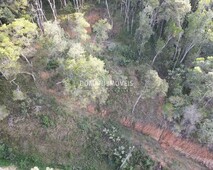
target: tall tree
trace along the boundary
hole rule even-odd
[[[141,54],[144,49],[145,44],[149,41],[150,37],[154,34],[153,28],[154,24],[154,19],[156,14],[155,13],[155,8],[157,8],[159,3],[157,0],[152,0],[154,1],[149,1],[145,2],[144,9],[140,12],[139,17],[140,15],[139,22],[139,26],[136,31],[135,38],[136,36],[136,41],[138,42],[139,46],[139,54]]]
[[[213,12],[212,10],[208,10],[208,6],[210,5],[210,0],[209,3],[206,1],[200,1],[198,8],[195,12],[192,13],[187,16],[188,25],[186,29],[185,30],[184,37],[185,37],[182,42],[182,52],[180,55],[179,62],[182,63],[186,58],[189,53],[193,48],[197,48],[199,53],[199,51],[205,43],[211,42],[213,39],[213,34],[211,30],[213,29],[213,21],[212,23]]]
[[[29,4],[31,4],[31,10],[35,19],[36,19],[36,21],[42,33],[44,33],[44,27],[43,23],[48,20],[46,18],[46,17],[44,13],[43,7],[43,3],[42,0],[36,0],[34,1],[33,1]]]

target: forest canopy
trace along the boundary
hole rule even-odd
[[[40,155],[44,163],[42,167],[67,167],[71,169],[78,166],[82,169],[99,169],[99,163],[103,163],[103,169],[156,169],[162,165],[159,158],[152,159],[141,147],[135,147],[129,133],[122,125],[135,128],[138,122],[147,125],[167,130],[182,140],[188,140],[206,148],[211,154],[213,139],[213,0],[69,0],[0,0],[0,126],[3,130],[0,134],[0,166],[2,160],[10,161],[15,164],[21,169],[39,169],[38,161],[30,158],[26,159],[26,164],[21,164],[19,158],[19,151],[23,150],[25,156],[31,152]],[[44,139],[44,151],[38,148],[41,139]],[[178,169],[169,163],[165,163],[165,168]],[[15,134],[9,130],[14,127],[21,130]],[[149,145],[155,147],[145,137],[142,141]],[[28,132],[32,136],[27,136],[23,134]],[[213,165],[203,163],[209,168]],[[107,85],[107,82],[114,82],[114,84]],[[26,139],[25,143],[21,142],[22,138]],[[92,162],[94,163],[94,167],[88,165]],[[15,141],[11,143],[14,134]],[[55,150],[60,146],[60,151]],[[48,137],[44,137],[44,131]],[[161,149],[155,148],[161,153]],[[63,136],[66,132],[67,136]],[[35,139],[35,143],[31,142]],[[75,159],[76,155],[79,159]]]

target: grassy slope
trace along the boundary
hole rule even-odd
[[[107,122],[110,120],[115,120],[120,116],[125,114],[128,115],[132,105],[137,96],[137,88],[131,91],[131,95],[125,92],[117,93],[112,92],[110,98],[109,106],[113,112],[110,116],[110,118],[102,118],[98,115],[90,115],[86,109],[80,109],[76,103],[69,102],[69,100],[60,96],[55,89],[50,91],[47,87],[48,79],[46,80],[42,79],[40,72],[35,70],[37,77],[37,82],[36,86],[28,76],[22,76],[18,78],[18,81],[21,86],[23,91],[27,92],[31,96],[35,96],[36,93],[41,94],[42,102],[42,110],[36,113],[29,113],[29,115],[24,115],[20,113],[19,104],[12,102],[11,91],[15,87],[2,85],[0,93],[0,100],[1,104],[6,104],[10,108],[12,113],[9,118],[13,118],[13,126],[8,127],[8,119],[5,119],[0,125],[1,132],[0,135],[0,139],[13,148],[17,155],[20,155],[13,161],[23,170],[36,165],[41,167],[50,166],[55,166],[64,169],[71,169],[70,166],[81,167],[87,170],[97,168],[95,169],[106,170],[112,169],[112,166],[104,161],[96,157],[94,152],[90,149],[94,144],[88,140],[88,132],[94,129],[97,125],[100,126],[100,122]],[[134,132],[125,128],[113,121],[120,130],[120,134],[134,145],[143,146],[154,159],[159,160],[161,156],[163,161],[170,165],[170,169],[189,169],[191,163],[195,165],[193,166],[202,169],[198,164],[186,159],[177,153],[173,151],[173,159],[170,158],[171,155],[166,156],[165,151],[161,148],[157,142],[146,136]],[[127,72],[134,80],[137,85],[135,74],[134,76],[135,67],[128,67]],[[126,69],[122,67],[114,66],[109,62],[113,68],[122,72],[126,72]],[[8,162],[0,160],[0,165],[7,165]],[[135,118],[142,118],[140,112]],[[39,62],[38,66],[42,67],[42,61]],[[40,56],[45,58],[45,54],[39,54]],[[142,106],[146,103],[139,103]],[[3,85],[5,81],[0,81]],[[149,108],[146,112],[150,112]],[[177,162],[173,163],[174,159]]]

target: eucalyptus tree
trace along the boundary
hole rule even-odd
[[[121,13],[124,19],[124,24],[126,27],[127,31],[131,31],[132,33],[133,26],[136,19],[137,9],[141,7],[142,1],[132,0],[123,0],[125,1],[121,1],[120,8]]]
[[[141,54],[144,49],[145,44],[149,41],[150,37],[154,34],[153,26],[154,28],[154,20],[156,13],[155,15],[155,10],[158,6],[159,4],[158,0],[151,0],[153,1],[149,1],[145,2],[144,7],[144,8],[139,14],[139,27],[137,29],[135,35],[137,43],[138,41],[139,47],[139,54]]]
[[[57,12],[56,7],[55,0],[48,0],[48,2],[52,11],[54,18],[55,22],[57,19]]]
[[[213,12],[210,8],[211,1],[207,1],[203,0],[199,1],[197,9],[193,12],[191,8],[191,4],[188,0],[176,1],[171,0],[169,4],[164,5],[163,15],[159,14],[158,16],[164,18],[167,24],[164,29],[164,36],[172,36],[172,42],[175,48],[174,53],[170,60],[174,61],[173,69],[179,64],[183,63],[190,52],[194,50],[198,54],[193,54],[194,56],[198,56],[204,44],[208,43],[212,41],[212,31],[213,26],[212,22]],[[168,48],[172,49],[172,45]],[[167,0],[163,3],[168,2]],[[154,62],[155,57],[152,62]]]
[[[31,10],[34,20],[36,20],[36,22],[40,29],[43,34],[44,32],[44,27],[43,23],[46,21],[47,21],[43,8],[43,4],[42,0],[34,0],[36,1],[32,1],[30,2]]]
[[[79,11],[83,6],[85,1],[86,0],[72,0],[74,7],[75,8],[78,13]]]
[[[213,58],[212,56],[208,56],[205,60],[205,58],[197,58],[195,62],[194,63],[194,68],[190,69],[187,75],[187,78],[185,83],[188,89],[189,87],[190,91],[189,95],[192,102],[199,104],[202,107],[206,107],[212,100],[213,102]],[[208,109],[211,110],[213,109]]]
[[[150,69],[146,72],[145,77],[145,82],[146,83],[142,84],[142,88],[138,98],[133,106],[132,110],[132,114],[133,114],[138,103],[140,99],[151,99],[156,97],[157,95],[165,97],[167,95],[168,87],[168,82],[167,84],[166,80],[160,78],[157,71]]]
[[[200,53],[200,51],[204,44],[209,43],[211,43],[213,40],[213,31],[212,33],[213,25],[212,19],[213,17],[213,11],[207,8],[210,6],[210,1],[200,1],[198,7],[198,8],[195,12],[191,13],[187,16],[188,25],[186,28],[184,33],[184,37],[182,43],[182,53],[180,54],[179,61],[181,63],[185,60],[190,51],[192,51],[193,48],[197,48],[196,52]]]
[[[68,3],[67,0],[60,0],[61,5],[61,9],[62,8],[66,7]]]
[[[156,59],[161,52],[165,49],[171,40],[175,45],[175,50],[173,58],[174,59],[179,52],[179,44],[182,38],[184,31],[183,24],[185,20],[186,15],[191,11],[191,6],[189,0],[182,0],[178,1],[174,0],[168,0],[162,2],[159,7],[156,11],[157,11],[155,22],[158,29],[158,34],[159,38],[158,38],[156,46],[156,54],[153,59],[152,61],[152,65],[153,65]],[[171,46],[168,48],[172,48]]]

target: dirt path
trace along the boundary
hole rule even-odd
[[[182,138],[177,136],[170,131],[170,130],[157,127],[155,125],[151,124],[144,124],[140,122],[134,122],[130,119],[124,118],[120,120],[120,123],[126,127],[131,128],[138,132],[148,135],[154,139],[164,148],[171,148],[185,155],[185,156],[203,164],[210,169],[213,169],[213,153],[210,152],[207,148],[188,140]]]

